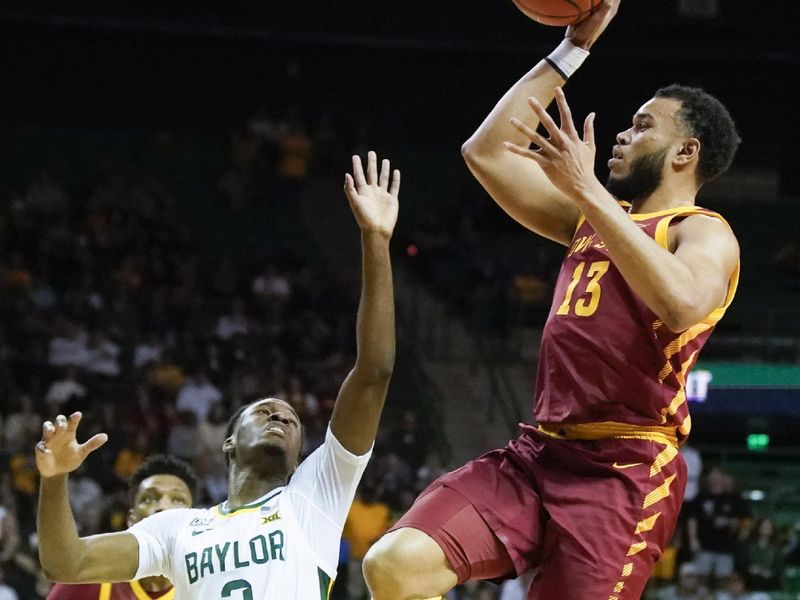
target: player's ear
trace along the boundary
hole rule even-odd
[[[694,161],[699,160],[699,155],[701,147],[700,141],[694,137],[690,137],[684,140],[673,160],[673,164],[677,167],[682,167],[689,164]]]
[[[131,527],[133,525],[137,522],[138,522],[138,519],[133,509],[129,509],[127,513],[127,517],[126,521],[127,523],[127,527]]]
[[[223,453],[232,457],[234,453],[235,445],[234,446],[233,436],[232,436],[225,439],[223,443],[222,449]]]

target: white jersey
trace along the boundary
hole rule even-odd
[[[195,598],[206,600],[326,600],[336,575],[342,530],[358,484],[371,453],[360,456],[353,455],[343,447],[328,428],[325,442],[300,464],[287,486],[275,489],[256,501],[232,511],[224,503],[210,509],[173,509],[150,516],[128,529],[139,542],[139,565],[134,580],[161,574],[173,581],[176,600]]]

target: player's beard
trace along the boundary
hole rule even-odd
[[[633,203],[646,198],[656,191],[661,184],[663,177],[663,169],[669,147],[664,148],[638,158],[632,163],[629,174],[624,177],[616,177],[612,174],[609,175],[605,188],[617,199]]]

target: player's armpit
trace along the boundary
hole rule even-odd
[[[138,569],[139,557],[139,547],[137,539],[131,534],[127,532],[117,532],[84,537],[80,539],[82,551],[73,573],[47,573],[49,578],[65,583],[92,583],[129,581],[133,579]]]
[[[495,201],[508,215],[527,228],[542,236],[566,246],[570,244],[580,215],[578,208],[551,183],[547,177],[533,161],[522,158],[502,148],[489,154],[472,151],[469,140],[462,148],[462,153],[472,173]]]
[[[727,224],[716,218],[703,215],[693,215],[685,219],[674,227],[674,256],[687,266],[691,274],[693,283],[691,293],[686,295],[686,300],[681,308],[683,312],[679,320],[688,327],[702,321],[715,309],[724,304],[731,278],[738,264],[739,258],[739,248],[737,240]]]

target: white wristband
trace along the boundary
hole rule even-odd
[[[589,51],[578,47],[572,44],[571,40],[565,39],[545,59],[565,80],[569,79],[582,64],[589,55]]]

